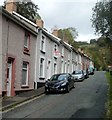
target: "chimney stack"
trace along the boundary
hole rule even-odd
[[[54,36],[58,37],[58,29],[54,29],[52,33]]]
[[[17,6],[15,0],[6,0],[6,9],[9,13],[13,14],[12,13],[14,10],[16,13],[17,9]]]
[[[83,54],[84,53],[83,49],[79,48],[78,47],[78,51]]]
[[[81,52],[81,48],[78,48],[78,51]]]
[[[45,27],[44,26],[44,21],[41,19],[37,19],[36,21],[36,25],[41,28]]]

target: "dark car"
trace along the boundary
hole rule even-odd
[[[63,73],[61,74],[57,74],[53,75],[50,79],[46,81],[45,86],[45,93],[54,92],[59,92],[64,91],[69,92],[71,88],[75,87],[75,83],[73,77],[72,78],[71,74],[67,73]]]
[[[83,81],[84,79],[84,74],[82,70],[77,70],[79,71],[73,71],[72,75],[74,78],[76,82]]]
[[[88,70],[83,70],[84,76],[85,79],[89,78]]]

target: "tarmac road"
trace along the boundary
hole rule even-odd
[[[73,89],[69,92],[71,93],[61,94],[54,94],[44,95],[30,102],[7,113],[3,114],[3,117],[6,118],[104,118],[105,116],[105,105],[107,98],[107,92],[108,88],[107,81],[105,76],[105,72],[95,72],[95,74],[94,75],[90,75],[90,77],[82,82],[77,82],[76,84],[76,88]]]

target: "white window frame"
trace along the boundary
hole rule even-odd
[[[25,30],[24,41],[24,48],[27,48],[28,50],[29,46],[29,39],[30,39],[28,34],[30,34],[26,31]],[[27,41],[27,45],[25,45],[25,38]]]
[[[65,72],[64,71],[64,60],[61,60],[61,73]]]
[[[70,71],[70,63],[68,61],[67,68],[67,73],[71,72]]]
[[[57,64],[55,62],[53,68],[54,66],[54,74],[57,74]]]
[[[49,77],[51,77],[52,71],[51,73],[51,68],[52,64],[51,59],[48,59],[47,62],[47,78],[50,79]],[[48,68],[49,66],[49,70],[50,70],[48,74]]]
[[[29,63],[28,63],[24,61],[23,60],[22,69],[22,73],[23,75],[23,70],[26,70],[27,71],[26,76],[27,74],[26,79],[26,84],[23,84],[22,82],[22,86],[28,86],[28,81],[29,77],[28,79],[29,73]],[[23,64],[26,64],[27,66],[27,68],[23,68]],[[22,77],[23,77],[23,76],[22,75]],[[23,81],[23,78],[22,79]]]
[[[72,62],[72,73],[74,70],[74,64]]]
[[[58,47],[59,46],[55,43],[53,48],[55,49],[53,49],[54,55],[54,57],[57,58],[58,57],[55,53],[55,52],[59,50]]]
[[[42,34],[41,36],[40,47],[40,51],[44,52],[45,54],[46,50],[46,36]],[[43,49],[42,46],[42,41],[44,43],[43,45]],[[43,38],[44,36],[44,40]]]
[[[56,74],[57,74],[57,62],[54,58],[53,67],[53,73]],[[56,69],[54,71],[54,65],[56,65]]]
[[[57,44],[54,44],[54,51],[57,51]]]
[[[39,60],[39,78],[45,78],[45,61],[45,57],[41,56]],[[43,59],[44,60],[43,63],[43,72],[41,76],[40,71],[41,59]]]
[[[64,69],[65,74],[67,71],[67,64],[65,60]]]

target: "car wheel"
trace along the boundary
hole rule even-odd
[[[50,92],[46,91],[48,92],[45,92],[46,95],[50,94]]]
[[[49,92],[50,91],[45,90],[45,91],[46,96]]]
[[[66,91],[68,94],[70,90],[70,86],[68,84],[66,87]]]
[[[76,83],[74,81],[73,88],[77,87],[76,86]]]

